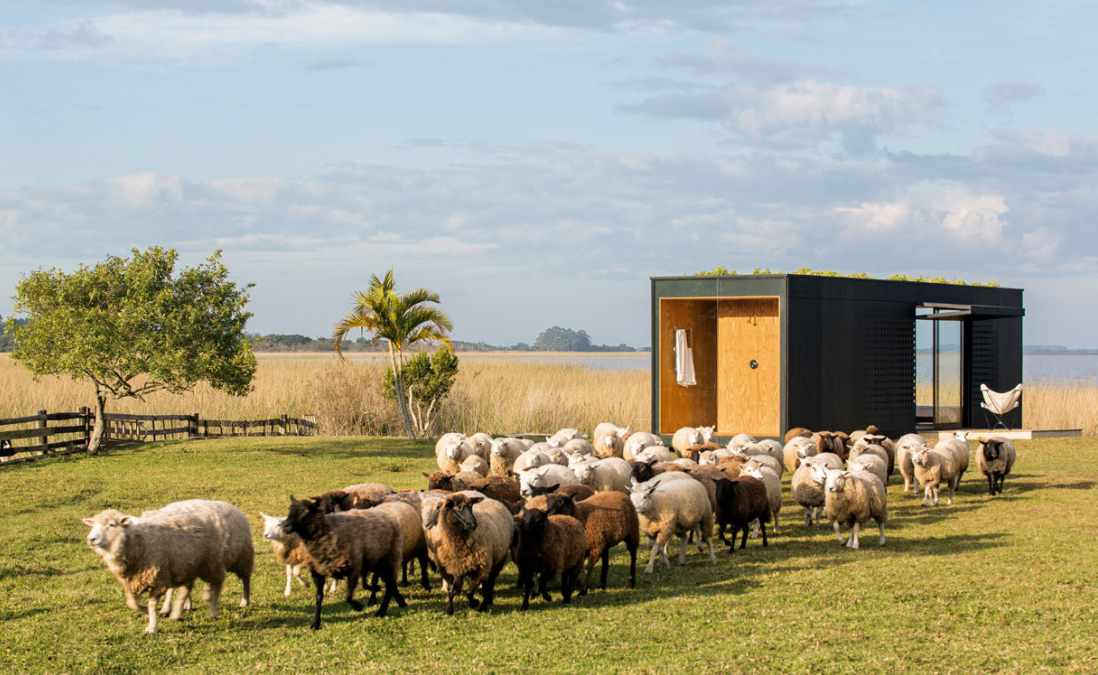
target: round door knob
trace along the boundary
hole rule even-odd
[[[759,365],[757,360],[756,359],[752,359],[749,364],[751,369],[757,369],[758,365]]]

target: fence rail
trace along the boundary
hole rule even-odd
[[[259,420],[227,420],[203,419],[196,413],[181,415],[141,415],[108,413],[104,415],[105,428],[102,443],[108,445],[178,438],[186,439],[197,438],[247,437],[268,436],[313,436],[318,432],[314,415],[308,415],[298,418],[285,415],[275,418]],[[5,464],[31,460],[41,455],[60,455],[86,451],[95,416],[86,407],[74,412],[49,413],[41,410],[35,415],[0,420],[0,463]]]

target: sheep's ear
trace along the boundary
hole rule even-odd
[[[475,504],[480,502],[484,500],[486,498],[482,496],[477,496],[475,497],[470,497],[468,500],[470,504]]]
[[[89,526],[93,526],[96,524],[95,523],[94,519],[90,518],[82,518],[81,521],[85,524]]]
[[[120,525],[125,526],[130,526],[133,522],[133,518],[125,514],[119,521]]]
[[[425,472],[421,472],[421,475],[427,478],[430,478],[430,474],[429,474]]]

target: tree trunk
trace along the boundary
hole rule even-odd
[[[87,452],[92,455],[97,454],[100,448],[102,437],[105,430],[104,407],[105,409],[105,396],[97,384],[95,395],[96,400],[95,411],[95,419],[94,426],[90,435],[88,443]]]
[[[399,358],[391,342],[389,348],[394,377],[394,382],[403,425],[406,434],[411,440],[416,440],[416,436],[410,420],[407,401],[405,395],[402,373],[402,369],[399,367],[402,363],[402,353]]]

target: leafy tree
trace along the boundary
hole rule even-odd
[[[444,347],[435,351],[432,356],[423,351],[409,359],[404,365],[404,385],[410,413],[416,432],[425,436],[429,434],[433,415],[436,411],[436,407],[446,396],[453,386],[458,370],[458,359],[451,349]],[[386,371],[383,383],[383,397],[397,401],[394,372],[391,368]]]
[[[343,358],[342,345],[349,332],[356,328],[372,333],[371,342],[375,343],[383,339],[387,341],[395,383],[396,394],[406,434],[412,439],[416,438],[410,417],[403,379],[404,353],[410,346],[420,342],[435,341],[450,347],[451,342],[447,332],[452,330],[452,321],[442,309],[425,305],[440,302],[438,294],[423,288],[403,293],[396,292],[392,267],[382,280],[374,274],[367,289],[354,294],[354,304],[349,314],[336,325],[332,340],[337,353]]]
[[[566,351],[575,352],[591,350],[591,338],[584,330],[576,331],[555,326],[541,333],[533,345],[534,350],[545,351]]]
[[[7,326],[17,344],[13,355],[37,376],[64,373],[75,379],[89,379],[95,387],[95,422],[87,451],[97,453],[104,429],[105,400],[131,397],[143,400],[145,396],[163,390],[181,394],[203,380],[236,396],[248,393],[257,362],[242,330],[251,313],[245,312],[250,285],[240,289],[228,277],[228,271],[220,261],[220,250],[213,253],[203,265],[175,274],[176,250],[154,247],[142,252],[134,248],[130,259],[111,256],[93,267],[81,266],[74,273],[40,269],[22,277],[13,299],[15,311],[27,314],[30,321],[23,325],[9,318]]]

